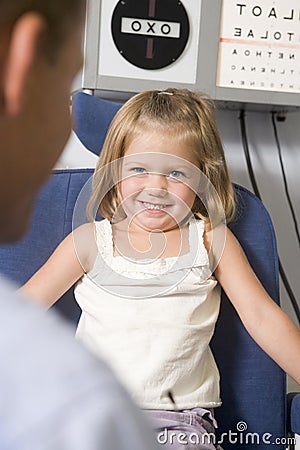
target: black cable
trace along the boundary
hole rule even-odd
[[[240,117],[241,133],[242,141],[244,152],[246,158],[247,166],[250,178],[250,180],[255,194],[262,202],[262,200],[256,181],[250,156],[250,154],[246,130],[245,116],[245,112],[243,109],[240,113]]]
[[[275,121],[275,112],[272,112],[272,122],[276,144],[278,152],[283,181],[287,200],[289,205],[294,225],[297,238],[299,246],[300,248],[300,237],[299,228],[294,208],[291,199],[288,186],[287,179],[283,162],[281,147],[279,139],[277,127]]]
[[[255,194],[262,202],[262,199],[258,187],[254,173],[250,155],[248,142],[246,130],[245,116],[245,112],[246,111],[242,110],[239,117],[240,121],[242,142],[247,164],[248,172],[249,172],[250,180]],[[281,279],[288,295],[299,323],[300,325],[300,310],[295,296],[286,275],[278,255],[279,274],[280,272]]]

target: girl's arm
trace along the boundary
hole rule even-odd
[[[291,320],[269,296],[252,270],[240,245],[230,230],[226,228],[226,239],[223,252],[215,271],[215,275],[225,292],[237,311],[246,329],[253,338],[269,356],[273,359],[293,378],[300,384],[300,331]],[[206,235],[206,243],[210,244],[211,237],[209,231]]]
[[[86,272],[92,268],[97,252],[97,248],[94,233],[94,224],[84,224],[66,237],[60,244],[46,262],[22,287],[19,291],[22,294],[48,308],[53,304]]]

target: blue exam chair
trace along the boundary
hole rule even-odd
[[[219,422],[218,438],[223,441],[222,446],[225,450],[270,449],[270,443],[277,449],[283,450],[288,446],[283,442],[277,443],[276,439],[286,438],[288,432],[300,433],[300,395],[290,395],[288,405],[286,395],[285,376],[280,368],[260,349],[248,334],[226,296],[222,292],[222,305],[213,340],[212,347],[221,375],[221,393],[223,404],[216,411],[216,417]],[[0,248],[0,271],[20,284],[24,283],[46,260],[58,244],[72,229],[72,218],[74,206],[83,186],[93,173],[93,169],[56,170],[40,193],[35,209],[31,228],[25,239],[18,243]],[[275,302],[279,302],[279,287],[276,242],[273,228],[269,215],[260,201],[251,193],[244,188],[236,185],[235,189],[238,202],[238,212],[236,221],[229,226],[238,239],[258,277]],[[95,153],[99,154],[109,123],[121,105],[80,93],[73,100],[73,111],[76,121],[76,132],[86,147]],[[80,313],[71,289],[54,307],[76,326]]]

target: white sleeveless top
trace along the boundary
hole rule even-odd
[[[122,256],[113,256],[112,229],[107,219],[95,223],[98,247],[99,251],[93,269],[80,280],[75,289],[75,297],[82,311],[76,335],[91,351],[107,360],[121,381],[127,388],[136,402],[144,409],[174,409],[168,394],[170,391],[178,409],[188,409],[196,407],[215,407],[221,404],[219,393],[219,373],[209,346],[219,312],[220,300],[220,290],[215,279],[211,276],[208,257],[203,241],[204,221],[194,220],[189,223],[189,252],[181,256],[152,260],[129,260]]]

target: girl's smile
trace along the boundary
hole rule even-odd
[[[160,204],[155,204],[147,202],[141,202],[148,212],[155,213],[155,214],[159,213],[163,211],[167,208],[168,208],[168,205]]]

